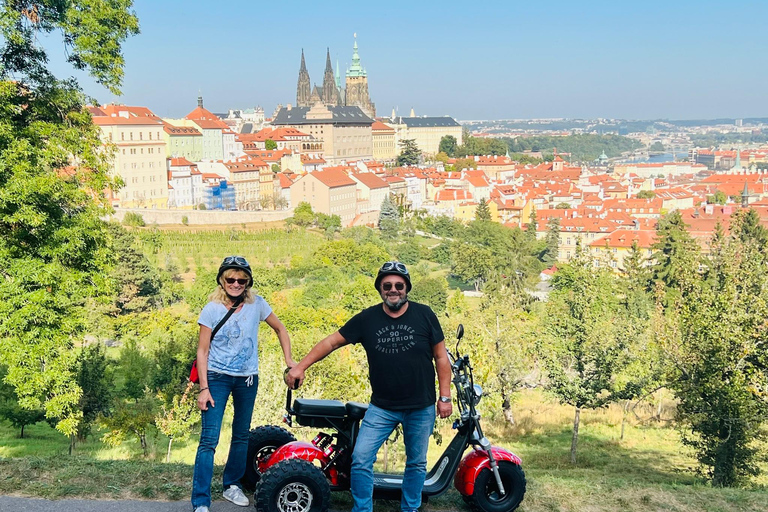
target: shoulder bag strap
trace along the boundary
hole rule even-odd
[[[231,308],[229,309],[227,313],[217,325],[213,328],[211,335],[211,341],[215,335],[240,305],[242,301],[242,297],[238,297]]]

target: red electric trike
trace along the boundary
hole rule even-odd
[[[326,512],[330,501],[330,491],[349,490],[351,459],[360,423],[369,405],[360,403],[297,398],[291,405],[291,389],[287,393],[285,421],[291,427],[294,418],[298,425],[328,430],[332,433],[320,431],[311,443],[296,440],[290,432],[278,426],[263,426],[251,430],[248,452],[248,463],[243,483],[246,487],[255,488],[254,503],[259,512]],[[453,423],[456,434],[426,477],[422,495],[426,498],[444,493],[452,483],[472,509],[482,512],[510,512],[518,507],[525,493],[526,481],[519,457],[503,448],[492,446],[482,431],[476,407],[482,395],[481,386],[474,384],[469,355],[460,356],[457,350],[464,330],[461,324],[458,328],[455,355],[449,352],[459,416]],[[399,499],[403,475],[374,473],[374,498]],[[473,449],[464,457],[467,448]]]

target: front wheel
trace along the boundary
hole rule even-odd
[[[311,463],[300,459],[288,459],[280,462],[271,467],[263,474],[256,487],[254,498],[254,505],[259,512],[327,512],[330,501],[330,486],[322,471]]]
[[[280,447],[288,443],[296,440],[293,434],[280,427],[268,425],[255,428],[250,431],[247,453],[247,460],[245,473],[241,481],[242,485],[247,489],[254,489],[261,476],[264,469],[264,465],[272,454]]]
[[[472,509],[478,512],[510,512],[516,509],[523,499],[526,488],[526,481],[524,473],[521,467],[509,461],[498,461],[498,467],[500,476],[505,492],[503,497],[499,491],[496,480],[490,468],[483,469],[477,477],[472,495],[464,497],[466,501]]]

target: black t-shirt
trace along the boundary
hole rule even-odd
[[[369,377],[372,388],[371,402],[378,407],[394,410],[428,407],[436,402],[435,383],[435,373],[432,347],[444,340],[443,332],[435,314],[428,306],[408,301],[407,311],[396,319],[386,314],[381,303],[363,310],[348,321],[339,331],[347,342],[361,344],[366,351],[369,365]]]

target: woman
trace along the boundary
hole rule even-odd
[[[251,268],[245,258],[238,256],[228,256],[220,265],[217,277],[218,286],[209,297],[209,302],[203,309],[198,320],[200,327],[197,361],[200,390],[197,403],[202,412],[202,428],[195,463],[191,504],[196,512],[209,512],[212,497],[210,492],[215,451],[219,438],[226,403],[231,393],[234,409],[231,445],[223,476],[224,498],[240,506],[248,506],[249,501],[242,491],[240,481],[245,472],[250,425],[258,383],[258,331],[260,322],[265,321],[277,334],[287,366],[293,367],[290,338],[285,327],[262,297],[254,294],[252,290],[253,281]],[[235,311],[222,325],[211,341],[211,333],[232,307]]]

